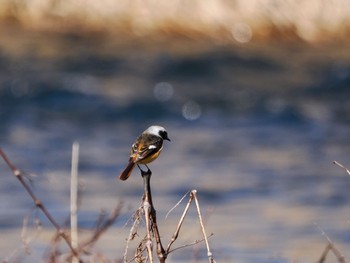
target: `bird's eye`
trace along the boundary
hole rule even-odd
[[[171,141],[170,140],[168,137],[167,131],[160,131],[159,134],[162,138],[162,139],[167,140]]]

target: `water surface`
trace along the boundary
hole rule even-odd
[[[350,177],[338,167],[332,164],[333,159],[349,165],[349,137],[350,53],[345,45],[330,45],[310,46],[298,43],[257,43],[244,46],[232,45],[218,45],[204,41],[168,38],[147,40],[141,39],[122,39],[116,36],[82,36],[19,31],[13,29],[4,31],[0,48],[0,145],[18,168],[30,174],[34,190],[59,222],[63,222],[69,213],[69,182],[71,147],[74,140],[80,143],[79,175],[83,185],[79,222],[83,229],[93,225],[101,209],[109,211],[121,200],[126,204],[122,215],[115,225],[97,245],[96,249],[111,259],[120,258],[124,248],[124,240],[128,234],[128,227],[121,228],[139,204],[142,193],[142,180],[136,171],[127,182],[118,181],[116,177],[126,163],[130,146],[137,135],[150,125],[159,124],[167,128],[171,141],[166,143],[159,159],[151,165],[154,200],[158,213],[160,229],[166,243],[170,238],[184,206],[177,208],[166,221],[165,214],[188,190],[197,189],[202,211],[207,217],[207,232],[215,234],[210,240],[217,262],[316,262],[328,243],[319,228],[323,229],[345,256],[349,258]],[[1,260],[7,259],[16,250],[23,262],[33,262],[40,258],[54,232],[50,224],[37,212],[43,223],[43,232],[30,243],[32,255],[25,255],[21,248],[21,236],[22,219],[33,207],[31,201],[2,161],[0,167],[0,196]],[[193,206],[178,245],[185,244],[201,238],[195,210]],[[181,262],[194,257],[193,247],[172,255],[171,262]],[[205,262],[206,251],[201,243],[200,258]],[[36,237],[35,231],[27,236]]]

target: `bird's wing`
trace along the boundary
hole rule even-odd
[[[135,162],[141,161],[142,160],[161,150],[163,144],[163,140],[159,137],[154,135],[145,135],[143,136],[138,138],[134,144],[132,146],[130,156],[134,161]]]

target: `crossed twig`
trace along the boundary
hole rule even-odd
[[[56,234],[53,239],[53,243],[57,242],[59,238],[63,238],[68,247],[70,251],[70,255],[68,255],[68,259],[75,258],[79,259],[79,257],[82,253],[86,253],[88,249],[92,247],[92,246],[99,238],[114,222],[120,213],[122,207],[122,203],[118,203],[118,204],[107,219],[99,223],[95,230],[90,238],[80,243],[75,249],[72,245],[71,238],[67,233],[66,230],[57,222],[48,210],[44,205],[42,201],[36,196],[26,181],[25,177],[22,173],[10,160],[0,147],[0,155],[7,165],[12,171],[14,176],[16,177],[32,199],[36,207],[40,209],[46,217],[56,229]],[[50,262],[55,262],[54,260],[57,251],[53,251],[49,256]],[[83,262],[80,259],[79,262]]]
[[[143,252],[147,251],[147,257],[150,263],[154,263],[153,252],[153,236],[157,247],[157,255],[160,263],[164,263],[170,253],[176,250],[205,241],[207,250],[207,255],[210,263],[215,263],[213,256],[210,250],[208,239],[205,230],[201,214],[197,196],[197,190],[192,190],[190,193],[190,197],[173,235],[166,249],[163,247],[158,229],[156,217],[156,211],[153,204],[150,184],[150,180],[152,173],[150,170],[144,171],[140,169],[144,184],[144,193],[141,206],[137,211],[135,220],[133,226],[131,227],[129,236],[127,240],[127,244],[124,255],[123,262],[126,263],[130,262],[136,258],[143,259],[141,255]],[[171,250],[172,245],[178,238],[181,228],[190,206],[194,199],[202,232],[204,237],[202,240],[198,240],[190,244],[179,247]],[[127,255],[128,243],[133,239],[136,234],[136,229],[141,219],[139,215],[144,215],[146,227],[146,236],[140,243],[136,250],[135,256],[130,260],[127,259]]]
[[[197,196],[197,191],[193,189],[190,193],[190,197],[174,233],[166,249],[163,247],[157,224],[156,211],[153,204],[151,191],[150,180],[152,174],[150,170],[145,171],[141,170],[141,174],[144,182],[144,194],[142,198],[142,204],[137,213],[136,219],[130,231],[124,255],[124,262],[129,262],[137,259],[142,259],[142,253],[147,252],[146,258],[152,263],[154,262],[153,251],[153,239],[155,240],[156,246],[157,256],[160,263],[165,263],[169,254],[176,250],[205,241],[209,263],[215,263],[214,259],[209,247],[208,238],[206,234],[201,214]],[[92,235],[89,239],[75,246],[72,245],[71,237],[67,234],[66,229],[61,226],[54,218],[38,197],[34,193],[26,181],[23,174],[10,160],[0,147],[0,155],[5,162],[12,171],[14,176],[18,179],[33,201],[36,207],[39,208],[56,229],[56,234],[53,241],[56,244],[59,238],[62,238],[68,246],[70,252],[66,260],[71,260],[75,257],[79,262],[83,262],[80,258],[82,253],[86,253],[99,238],[113,223],[119,214],[123,204],[119,203],[107,220],[99,223]],[[190,244],[171,249],[172,246],[178,237],[183,223],[190,206],[194,199],[202,232],[204,238],[196,241]],[[129,261],[126,259],[128,244],[134,237],[137,233],[137,227],[143,214],[146,224],[146,237],[141,241],[133,258]],[[49,258],[50,262],[55,262],[56,250],[49,254]]]

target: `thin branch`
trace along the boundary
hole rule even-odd
[[[169,253],[182,248],[197,244],[197,243],[205,241],[207,249],[207,253],[210,263],[215,263],[214,259],[209,247],[208,238],[212,236],[213,234],[209,236],[206,235],[204,226],[196,193],[198,192],[195,190],[190,191],[190,197],[170,242],[165,251],[162,245],[158,229],[156,218],[156,212],[153,205],[150,184],[151,172],[150,170],[144,171],[140,168],[144,184],[144,194],[142,200],[142,206],[137,210],[144,214],[146,226],[146,236],[140,243],[133,258],[129,262],[127,259],[127,251],[129,242],[133,239],[136,233],[134,229],[139,223],[140,217],[137,217],[132,228],[130,230],[126,248],[124,252],[123,261],[125,263],[131,262],[133,260],[139,259],[143,262],[154,262],[153,253],[153,247],[152,238],[154,238],[157,245],[157,255],[160,263],[164,263]],[[195,200],[199,220],[204,239],[193,243],[182,246],[171,250],[171,247],[178,237],[180,231],[193,199]],[[168,212],[167,217],[170,212],[180,204],[187,195],[188,193],[181,198],[181,200]],[[142,253],[147,249],[147,257],[142,259]]]
[[[28,233],[28,228],[30,221],[31,216],[32,218],[33,209],[35,208],[32,208],[28,213],[28,214],[24,216],[23,221],[21,235],[22,244],[23,244],[25,252],[29,254],[30,254],[30,249],[29,245],[33,239],[34,239],[39,235],[41,228],[41,224],[40,220],[36,217],[36,214],[33,218],[33,223],[35,224],[36,228],[36,234],[34,237],[30,237]]]
[[[197,194],[197,190],[192,190],[191,192],[191,196],[195,197],[194,198],[197,209],[197,211],[201,228],[205,241],[207,249],[207,254],[209,262],[209,263],[213,263],[216,261],[214,261],[212,252],[210,250],[209,244],[205,230],[203,223],[203,222],[202,218],[198,201]]]
[[[72,148],[72,152],[71,173],[71,189],[70,193],[71,203],[71,211],[70,215],[71,221],[70,219],[71,227],[71,244],[74,249],[78,249],[78,218],[77,214],[78,206],[78,174],[79,152],[79,144],[78,142],[74,142]],[[72,263],[78,263],[78,258],[74,256],[72,259]]]
[[[169,251],[168,254],[169,254],[177,250],[191,246],[195,245],[204,241],[206,240],[204,238],[200,240],[195,240],[195,241],[189,244],[183,245],[175,248]],[[207,238],[209,238],[213,236],[215,234],[211,233]]]
[[[135,253],[134,257],[129,260],[130,261],[126,261],[124,262],[129,263],[135,260],[136,259],[138,259],[137,263],[138,262],[143,262],[142,260],[142,256],[143,252],[147,249],[145,245],[144,244],[147,240],[147,236],[145,236],[141,241],[135,252]]]
[[[162,245],[158,228],[157,223],[156,215],[156,211],[153,206],[151,190],[150,183],[150,179],[152,174],[150,170],[146,171],[146,172],[142,170],[141,171],[142,178],[144,179],[144,203],[143,205],[145,212],[146,227],[148,231],[152,230],[154,235],[157,247],[157,255],[160,262],[160,263],[164,263],[167,257],[167,255]],[[147,242],[146,245],[151,246],[151,242]],[[150,238],[151,236],[149,232],[147,232],[148,237]],[[152,263],[152,255],[148,255],[150,256],[150,260]],[[148,222],[148,219],[150,219],[150,222]]]
[[[333,253],[337,259],[339,263],[347,263],[347,262],[344,256],[335,246],[333,242],[321,227],[316,223],[315,224],[321,233],[326,239],[330,247],[330,249]]]
[[[334,164],[342,168],[346,171],[349,176],[350,174],[350,170],[343,165],[336,161],[333,161],[333,165]]]
[[[150,205],[147,201],[145,201],[143,206],[144,210],[146,226],[147,237],[146,242],[147,251],[150,259],[150,262],[153,263],[153,245],[151,231],[151,226],[150,217],[151,211],[150,213],[151,208]]]
[[[53,217],[48,211],[41,201],[36,197],[34,193],[23,178],[22,174],[21,173],[12,163],[0,147],[0,155],[12,171],[14,175],[20,182],[27,192],[32,199],[36,207],[40,209],[55,228],[59,235],[64,239],[68,246],[74,256],[78,256],[78,254],[76,250],[72,247],[69,237],[67,236],[65,232],[56,221]]]
[[[146,173],[141,170],[142,176],[144,180],[144,191],[143,206],[142,206],[144,211],[146,226],[146,234],[147,232],[146,244],[147,252],[151,263],[153,263],[153,248],[151,230],[151,211],[152,203],[150,185],[150,181],[151,173],[149,169]]]
[[[322,254],[320,258],[317,262],[318,263],[324,263],[328,254],[328,252],[332,249],[332,245],[329,243],[328,243]]]
[[[83,250],[88,246],[90,246],[91,247],[99,238],[110,226],[112,226],[116,219],[120,214],[120,210],[122,209],[123,205],[122,201],[121,203],[120,201],[117,206],[110,215],[108,219],[98,228],[97,227],[95,231],[93,234],[90,238],[81,244],[80,245],[78,251],[82,251]]]
[[[103,209],[101,209],[97,219],[95,222],[93,227],[91,228],[96,229],[102,227],[103,224],[106,219],[107,215],[106,211]]]
[[[337,259],[339,263],[347,263],[347,262],[343,254],[335,247],[334,243],[331,243],[331,250]]]
[[[190,195],[190,197],[185,208],[183,213],[180,219],[176,229],[172,237],[172,238],[167,247],[166,252],[168,255],[170,252],[170,250],[172,245],[176,240],[178,237],[181,227],[189,209],[190,205],[191,204],[193,199],[193,195]],[[180,200],[181,201],[183,198]]]
[[[123,258],[123,262],[126,263],[128,262],[127,258],[127,254],[130,241],[134,239],[135,235],[137,234],[137,230],[138,226],[142,219],[141,217],[143,213],[143,210],[141,206],[136,212],[135,215],[135,219],[131,228],[130,227],[129,235],[127,239],[127,241],[124,252]],[[132,261],[136,256],[131,260],[129,261]]]
[[[47,252],[44,253],[43,258],[46,261],[44,262],[48,262],[52,263],[56,262],[55,258],[59,255],[58,247],[57,243],[58,245],[59,240],[61,237],[57,231],[56,232],[55,234],[52,238],[50,242],[50,246],[48,247]],[[69,214],[61,225],[61,229],[63,226],[67,226],[69,223],[70,216]]]
[[[174,206],[169,210],[165,217],[166,220],[167,218],[172,211],[178,206],[179,206],[179,205],[190,192],[189,190]]]

